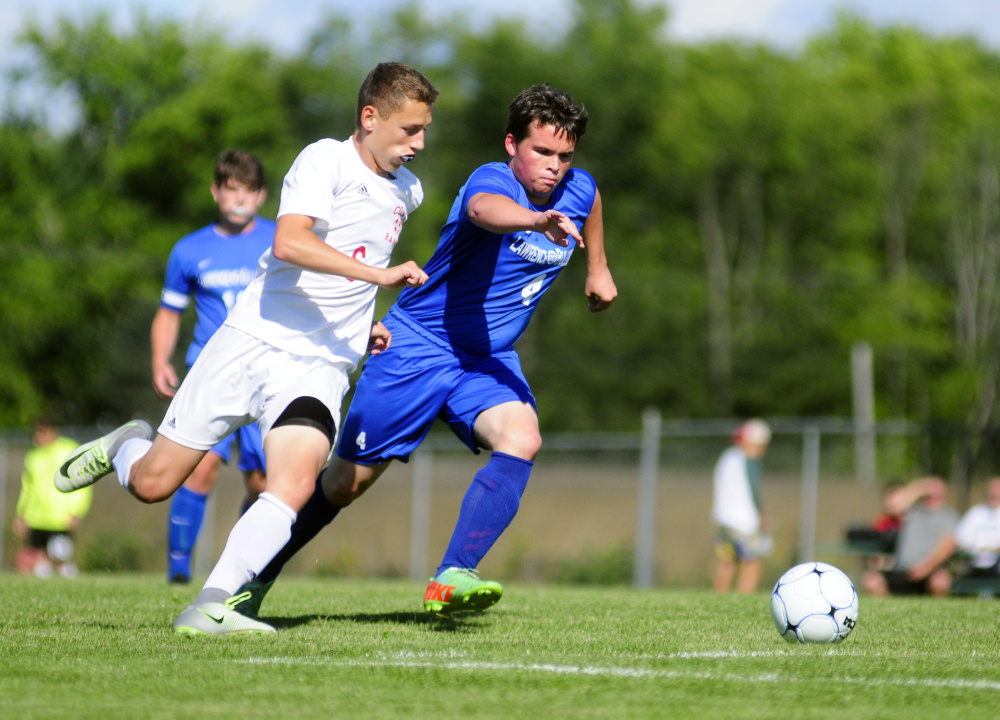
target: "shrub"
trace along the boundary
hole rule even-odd
[[[633,550],[628,544],[623,543],[604,550],[588,551],[578,558],[555,561],[547,574],[547,579],[554,582],[578,584],[592,584],[611,585],[630,584],[633,574]]]
[[[103,530],[87,543],[82,553],[80,564],[81,569],[88,572],[135,572],[148,569],[147,564],[150,554],[140,537],[130,532],[119,530]]]

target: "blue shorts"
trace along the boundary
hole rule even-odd
[[[230,460],[231,449],[234,443],[238,444],[238,469],[243,472],[258,470],[266,474],[266,467],[260,430],[256,422],[241,427],[216,445],[209,451],[221,458],[223,462],[228,464]]]
[[[458,353],[411,321],[392,311],[384,322],[392,333],[390,349],[367,359],[343,426],[337,449],[340,458],[360,464],[371,465],[394,459],[408,460],[409,454],[417,448],[438,417],[447,423],[458,438],[474,452],[478,452],[473,429],[480,412],[507,402],[518,401],[535,405],[535,400],[521,370],[517,352],[510,350],[483,357]]]

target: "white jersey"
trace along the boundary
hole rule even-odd
[[[754,501],[747,472],[747,457],[741,448],[733,446],[723,452],[714,469],[712,520],[716,524],[748,534],[758,533],[760,529],[760,516]]]
[[[960,548],[973,556],[973,562],[976,567],[989,567],[997,563],[1000,546],[1000,508],[991,508],[985,504],[979,504],[970,508],[962,518],[955,530],[955,539]]]
[[[401,166],[392,180],[377,175],[363,163],[351,139],[344,141],[325,139],[307,146],[298,156],[284,179],[278,216],[296,214],[314,217],[313,232],[331,247],[370,266],[387,268],[403,224],[424,198],[420,182],[412,173]],[[251,282],[226,320],[227,324],[283,350],[303,357],[318,356],[355,367],[367,349],[377,285],[314,271],[276,259],[271,248],[261,257],[256,278]]]

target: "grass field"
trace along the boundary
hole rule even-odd
[[[262,609],[262,617],[280,628],[277,636],[184,639],[172,635],[169,624],[197,590],[169,588],[158,576],[107,576],[43,582],[7,575],[0,577],[0,712],[4,718],[333,718],[863,718],[961,718],[993,716],[1000,707],[1000,603],[986,600],[862,599],[859,626],[844,643],[834,646],[791,646],[779,638],[770,619],[767,595],[718,597],[703,591],[634,591],[623,588],[513,585],[496,609],[454,621],[431,621],[419,610],[423,587],[400,581],[287,579],[275,587]]]

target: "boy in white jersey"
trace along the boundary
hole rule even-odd
[[[65,492],[94,483],[114,468],[122,485],[144,502],[156,502],[172,495],[211,447],[237,427],[256,420],[261,428],[268,471],[267,489],[234,527],[225,550],[197,599],[174,623],[180,633],[274,632],[270,626],[241,616],[223,603],[246,581],[252,579],[287,541],[298,511],[313,492],[316,478],[328,458],[339,423],[341,403],[352,371],[369,346],[375,355],[389,346],[390,335],[380,323],[372,324],[376,287],[420,286],[428,276],[412,261],[390,268],[389,259],[404,221],[423,199],[420,182],[402,166],[421,150],[437,91],[421,73],[401,63],[381,63],[368,75],[359,90],[355,131],[349,141],[322,140],[304,148],[285,177],[273,248],[262,256],[258,274],[196,361],[171,404],[153,442],[149,425],[136,420],[82,447],[69,458],[56,476],[56,487]]]

